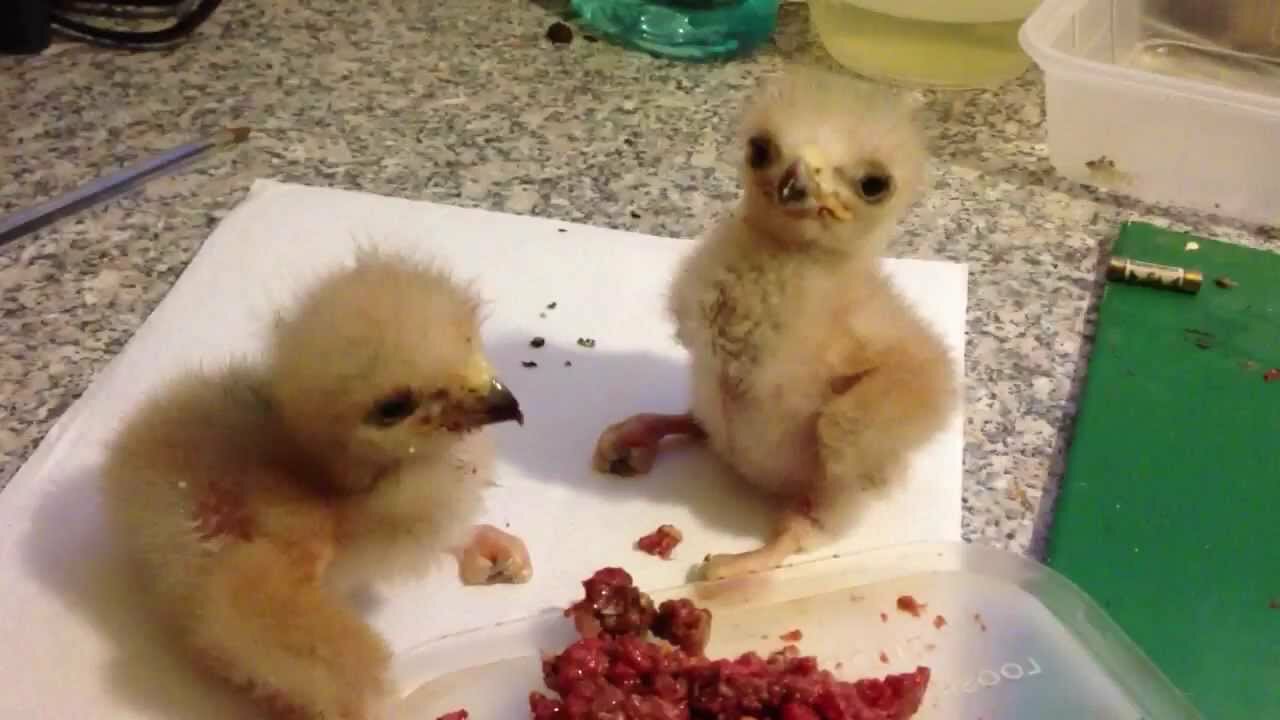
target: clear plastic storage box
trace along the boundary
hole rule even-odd
[[[1020,43],[1045,74],[1049,153],[1053,166],[1067,178],[1156,203],[1187,207],[1264,224],[1280,224],[1280,4],[1262,0],[1216,0],[1212,2],[1187,2],[1183,0],[1045,0],[1020,29]]]
[[[1100,609],[1068,581],[1042,565],[1000,550],[958,543],[899,546],[805,564],[746,578],[651,593],[655,600],[688,596],[714,613],[709,656],[720,657],[755,651],[764,654],[782,647],[781,635],[800,629],[799,647],[845,679],[912,671],[920,664],[932,668],[932,678],[917,720],[1199,720],[1200,715]],[[528,692],[542,689],[541,652],[556,652],[575,639],[571,623],[555,610],[528,619],[451,636],[425,645],[397,660],[397,679],[405,696],[391,715],[400,720],[433,720],[448,712],[465,708],[475,720],[515,720],[529,717]],[[928,607],[918,619],[895,608],[897,598],[907,593]],[[565,605],[581,597],[580,588],[566,588]]]

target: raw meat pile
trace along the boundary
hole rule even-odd
[[[845,683],[817,666],[816,658],[800,656],[794,645],[763,658],[752,652],[735,659],[710,660],[704,654],[711,627],[711,614],[686,600],[668,601],[655,609],[651,599],[634,586],[631,576],[619,568],[604,568],[583,583],[586,597],[566,610],[582,637],[558,655],[543,658],[545,684],[558,698],[534,691],[529,697],[533,720],[906,720],[917,713],[930,678],[930,669],[921,666],[911,673]]]

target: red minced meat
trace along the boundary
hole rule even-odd
[[[579,601],[566,610],[565,615],[572,618],[580,635],[585,638],[594,638],[602,635],[615,636],[648,632],[657,615],[652,599],[634,586],[632,576],[620,568],[610,567],[599,570],[582,583],[585,593],[584,599]]]
[[[470,714],[464,709],[460,709],[446,714],[439,717],[437,720],[468,720]]]
[[[739,720],[746,717],[774,720],[906,720],[918,711],[930,678],[930,669],[921,666],[911,673],[846,682],[819,668],[815,657],[801,656],[793,645],[764,658],[751,652],[734,659],[711,660],[702,655],[712,615],[687,600],[666,601],[654,614],[652,600],[632,586],[631,576],[617,568],[605,568],[583,583],[587,597],[568,610],[583,637],[558,654],[544,657],[543,673],[546,686],[559,698],[533,691],[529,698],[532,720]],[[649,631],[662,636],[672,644],[649,640]]]
[[[683,536],[680,530],[670,524],[664,524],[651,533],[640,538],[636,543],[637,549],[648,554],[670,560],[672,551],[682,542]]]
[[[712,617],[710,611],[696,607],[690,600],[683,599],[665,601],[659,606],[658,615],[651,628],[653,635],[670,643],[692,656],[702,656],[710,639],[711,623]]]

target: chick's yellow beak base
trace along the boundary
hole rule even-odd
[[[489,392],[490,387],[496,379],[496,373],[483,354],[475,353],[470,359],[463,371],[463,381],[467,390],[474,394],[483,396]]]
[[[841,221],[848,221],[854,216],[843,198],[844,193],[840,187],[835,184],[835,174],[827,165],[825,158],[818,148],[812,145],[802,148],[801,159],[808,169],[812,184],[811,192],[818,207],[818,215]]]

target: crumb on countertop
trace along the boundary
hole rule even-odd
[[[799,629],[794,629],[780,636],[780,640],[787,643],[793,643],[801,641],[803,638],[803,632]]]
[[[572,28],[567,24],[561,21],[554,21],[548,28],[546,32],[546,38],[554,44],[559,45],[571,43],[574,35]]]
[[[1085,165],[1087,169],[1093,171],[1105,169],[1108,170],[1115,170],[1115,162],[1104,155],[1092,160],[1086,161]]]

